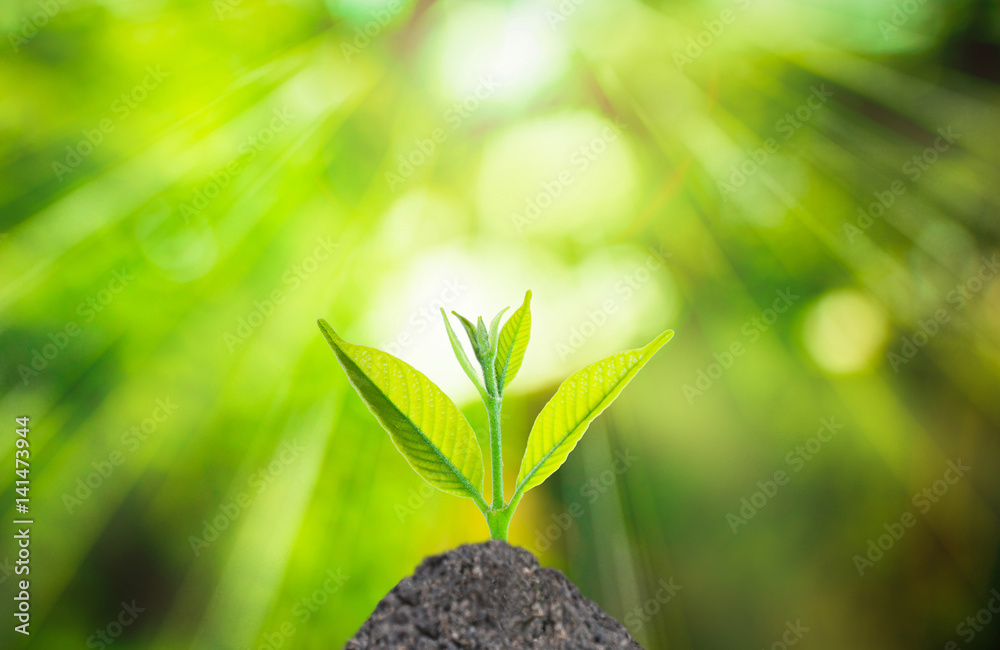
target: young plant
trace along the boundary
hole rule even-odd
[[[346,342],[322,319],[317,322],[353,387],[414,470],[431,485],[447,493],[473,500],[486,518],[492,539],[507,540],[510,519],[525,493],[543,482],[563,464],[591,424],[618,396],[635,375],[674,334],[666,330],[643,348],[617,353],[575,372],[564,381],[538,415],[531,429],[513,494],[509,502],[504,499],[501,445],[501,412],[504,389],[512,382],[521,367],[530,336],[530,290],[521,305],[500,328],[504,309],[486,326],[481,316],[475,324],[455,313],[467,333],[479,370],[471,363],[446,314],[441,309],[450,341],[458,361],[480,394],[488,413],[492,479],[492,506],[484,498],[484,466],[482,453],[473,429],[456,405],[427,377],[398,358],[384,352]]]

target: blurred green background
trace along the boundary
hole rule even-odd
[[[456,1],[410,0],[14,0],[2,3],[0,71],[0,296],[2,512],[14,519],[14,416],[32,417],[33,632],[27,645],[5,614],[0,646],[43,648],[129,648],[337,648],[358,629],[382,596],[426,556],[489,536],[474,504],[429,489],[409,468],[354,394],[314,323],[325,317],[350,341],[391,351],[421,369],[457,400],[482,435],[486,416],[448,347],[438,308],[487,317],[533,290],[534,330],[525,365],[504,404],[509,493],[533,416],[569,372],[670,328],[677,334],[590,431],[561,471],[523,501],[510,537],[565,573],[649,648],[980,648],[994,648],[1000,626],[989,609],[998,574],[1000,291],[997,275],[1000,193],[1000,8],[985,0]],[[0,566],[4,612],[12,610],[14,542],[5,523]]]

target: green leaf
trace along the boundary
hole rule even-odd
[[[463,316],[457,312],[453,310],[452,312],[460,321],[467,332],[467,333],[470,338],[470,340],[475,341],[476,337],[476,329],[474,324]]]
[[[481,364],[484,359],[489,358],[490,352],[489,336],[487,328],[481,316],[479,316],[476,328],[477,343],[476,348],[477,356],[480,360]]]
[[[500,321],[504,313],[509,310],[509,307],[504,307],[494,318],[491,323],[489,331],[488,338],[490,345],[491,354],[495,356],[497,350],[498,340],[498,334]]]
[[[585,433],[590,423],[612,403],[637,373],[672,336],[673,331],[666,331],[642,348],[612,355],[573,374],[561,384],[554,395],[538,415],[529,434],[527,445],[518,476],[513,501],[518,499],[527,491],[539,485],[560,467]]]
[[[472,498],[482,509],[487,507],[481,494],[484,486],[484,470],[482,453],[473,430],[459,409],[441,390],[424,375],[396,357],[378,350],[345,342],[323,319],[318,324],[353,386],[374,416],[388,433],[393,443],[419,475],[434,487],[460,497]]]
[[[523,360],[530,337],[531,319],[530,308],[531,290],[526,292],[522,306],[515,311],[506,323],[500,333],[495,365],[497,385],[501,390],[511,383],[522,365]]]
[[[477,389],[485,401],[486,393],[482,382],[479,378],[478,374],[468,358],[443,308],[442,307],[441,311],[447,330],[448,336],[454,353],[463,369]]]
[[[478,360],[484,351],[480,349],[480,344],[476,325],[461,315],[454,311],[451,312],[459,319],[466,331],[473,349],[474,354]]]

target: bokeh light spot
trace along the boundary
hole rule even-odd
[[[581,111],[542,118],[515,126],[500,135],[485,148],[478,183],[478,203],[481,217],[492,230],[526,236],[568,236],[581,241],[594,241],[627,225],[627,216],[634,206],[638,171],[627,137],[627,126]]]
[[[563,38],[549,27],[542,12],[522,4],[511,6],[493,2],[472,2],[456,7],[449,16],[440,41],[440,77],[444,94],[449,100],[460,99],[482,92],[485,80],[500,87],[490,94],[503,103],[525,100],[559,77],[567,67],[567,48]]]
[[[887,335],[888,321],[884,309],[875,301],[858,291],[850,289],[843,289],[827,293],[811,308],[806,318],[804,332],[805,346],[813,360],[825,371],[834,374],[847,374],[857,372],[869,367],[884,345]]]

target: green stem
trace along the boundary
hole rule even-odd
[[[486,517],[489,527],[491,535],[491,539],[496,540],[508,541],[508,529],[513,513],[513,509],[509,508],[503,508],[499,510],[491,510],[486,513]]]
[[[501,417],[502,397],[497,395],[497,388],[495,374],[484,370],[487,393],[487,398],[485,404],[488,413],[490,433],[493,502],[492,507],[495,512],[504,508],[505,504],[503,490],[502,442],[501,431]]]

